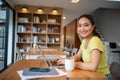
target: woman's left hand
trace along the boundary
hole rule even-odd
[[[80,62],[75,62],[74,66],[75,64],[75,68],[79,68],[80,66]]]

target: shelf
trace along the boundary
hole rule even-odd
[[[33,24],[44,25],[48,24],[46,23],[48,22],[33,22]]]
[[[61,33],[46,33],[49,35],[61,35]]]
[[[54,42],[56,43],[47,43],[50,44],[54,45],[58,44],[60,45],[60,43],[59,42]]]
[[[28,24],[28,25],[33,23],[31,22],[18,22],[18,24]]]
[[[38,35],[40,34],[41,35],[46,35],[46,33],[36,32],[32,33]]]
[[[46,42],[37,42],[38,46],[40,44],[46,44]]]
[[[17,32],[17,34],[31,34],[31,32]]]
[[[31,44],[33,42],[17,42],[17,44]]]
[[[26,51],[27,48],[32,47],[33,43],[35,38],[37,38],[37,43],[38,45],[47,46],[49,48],[60,48],[61,46],[61,32],[62,20],[61,22],[62,18],[62,10],[63,9],[59,8],[59,13],[55,14],[51,13],[51,12],[53,8],[51,7],[43,7],[44,11],[45,12],[39,12],[35,11],[40,7],[38,6],[27,6],[29,10],[25,12],[23,11],[21,11],[22,5],[16,5],[16,31],[17,29],[16,34],[16,47],[18,47],[24,49]],[[56,42],[56,38],[57,40],[58,38],[59,42]],[[53,44],[52,41],[53,40],[55,41]]]
[[[48,21],[48,25],[59,25],[60,27],[61,23],[49,23]]]

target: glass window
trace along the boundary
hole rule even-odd
[[[14,31],[15,33],[14,28],[14,23],[13,22],[14,18],[13,14],[14,16],[14,12],[12,8],[7,4],[6,4],[5,0],[0,0],[0,72],[7,68],[9,65],[13,63],[14,55],[12,54],[14,51]]]
[[[4,65],[5,61],[4,63],[5,60],[4,58],[5,56],[5,29],[6,15],[6,7],[4,6],[2,1],[0,0],[0,70],[4,69],[5,63]]]

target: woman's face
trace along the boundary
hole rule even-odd
[[[77,28],[79,35],[80,33],[81,37],[85,38],[89,38],[92,34],[94,29],[94,27],[89,20],[90,19],[88,19],[84,17],[83,17],[79,19],[78,24],[78,30]]]

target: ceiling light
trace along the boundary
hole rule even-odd
[[[44,10],[42,8],[38,8],[37,10],[38,12],[42,12]]]
[[[23,12],[24,11],[27,11],[29,9],[26,7],[22,7]]]
[[[78,0],[71,0],[71,3],[78,3],[80,1]]]
[[[59,11],[57,9],[53,9],[53,11],[51,12],[57,13]]]
[[[66,18],[67,17],[63,17],[64,21]]]

